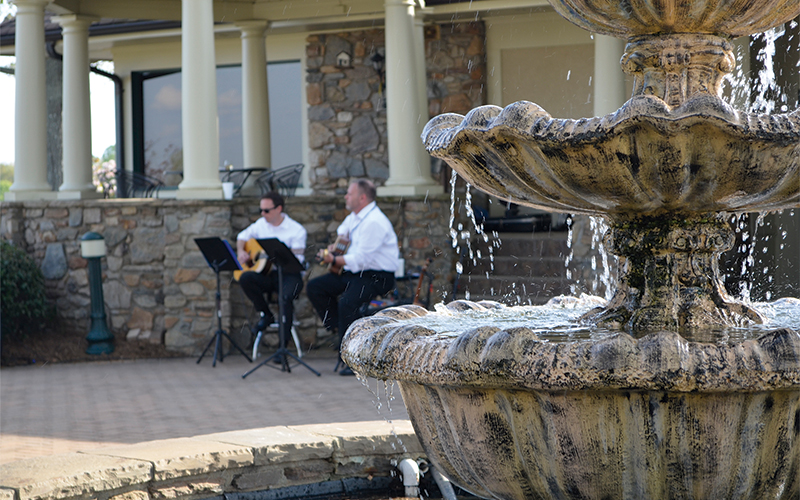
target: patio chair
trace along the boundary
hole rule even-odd
[[[271,191],[277,191],[285,197],[292,197],[300,183],[300,177],[305,164],[295,164],[274,170],[267,171],[259,176],[256,181],[260,188],[263,195]]]
[[[160,180],[137,172],[124,171],[123,177],[117,185],[125,188],[120,190],[120,197],[125,198],[149,198],[156,197],[159,190],[164,187],[164,183]]]

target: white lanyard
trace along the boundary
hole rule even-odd
[[[367,217],[371,212],[373,210],[378,207],[376,203],[363,217],[358,222],[349,232],[351,242],[353,238],[352,238],[354,233],[356,229]]]

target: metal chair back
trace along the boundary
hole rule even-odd
[[[301,174],[305,164],[295,164],[274,170],[267,171],[259,176],[256,181],[260,188],[263,195],[271,191],[276,191],[285,197],[292,197],[300,183]]]
[[[123,188],[118,192],[118,197],[127,198],[149,198],[156,197],[160,189],[164,187],[164,183],[160,180],[137,172],[125,171],[122,174],[122,179],[118,179],[117,186]]]

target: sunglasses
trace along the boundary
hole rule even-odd
[[[261,213],[268,213],[278,207],[271,207],[273,208],[268,208],[266,209],[262,208],[260,209]]]

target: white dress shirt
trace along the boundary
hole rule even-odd
[[[300,262],[304,263],[304,256],[302,252],[306,249],[307,231],[302,225],[292,219],[284,213],[282,222],[276,226],[269,223],[262,217],[253,223],[238,234],[237,240],[246,241],[253,238],[258,239],[276,238],[293,251]],[[297,249],[300,253],[295,252]]]
[[[356,273],[367,270],[394,272],[397,268],[399,254],[397,237],[390,221],[378,207],[374,200],[357,213],[351,212],[344,220],[337,230],[337,234],[348,239],[350,244],[344,256],[345,263],[344,270]]]

